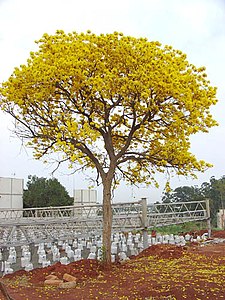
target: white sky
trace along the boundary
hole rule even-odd
[[[146,37],[150,40],[157,40],[164,44],[168,44],[186,53],[189,61],[198,67],[205,66],[211,84],[218,87],[218,103],[212,110],[214,118],[219,122],[219,126],[211,129],[208,134],[198,134],[192,137],[192,151],[197,157],[213,164],[215,166],[199,176],[198,180],[187,179],[175,177],[171,181],[172,188],[185,185],[200,185],[203,181],[208,181],[212,175],[218,178],[225,174],[225,161],[224,157],[225,147],[225,79],[225,0],[116,0],[112,1],[98,0],[66,0],[62,1],[56,0],[0,0],[0,82],[7,80],[15,67],[26,62],[30,51],[35,50],[36,45],[34,41],[39,39],[45,33],[54,34],[57,29],[62,29],[67,32],[74,31],[81,32],[89,29],[96,34],[118,31],[128,35]],[[0,111],[0,177],[11,177],[24,178],[25,183],[29,174],[46,177],[50,177],[52,169],[38,161],[33,160],[31,152],[24,149],[18,139],[12,136],[9,130],[12,126],[12,119]],[[147,197],[150,203],[160,200],[163,186],[165,182],[165,175],[157,176],[162,186],[158,191],[154,188],[127,188],[122,185],[115,193],[115,201],[129,201],[133,199],[138,200],[142,197]],[[71,195],[73,188],[79,189],[88,188],[88,181],[80,175],[68,176],[69,172],[66,165],[54,174],[66,188]],[[99,199],[101,198],[99,189]]]

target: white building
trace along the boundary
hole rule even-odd
[[[77,189],[79,190],[74,190],[74,205],[96,205],[97,203],[97,192],[96,190],[86,189]]]
[[[10,178],[0,177],[0,209],[6,208],[13,209],[22,209],[23,207],[23,196],[24,180],[22,179],[14,178]]]
[[[221,229],[225,229],[225,209],[220,209],[218,213],[217,214],[217,227]]]
[[[96,190],[86,189],[80,189],[78,190],[74,190],[74,206],[83,206],[80,208],[76,208],[74,212],[74,214],[78,216],[79,217],[85,217],[89,218],[91,217],[95,217],[97,213],[97,209],[96,205],[97,203],[97,192]]]

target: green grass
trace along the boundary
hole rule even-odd
[[[204,229],[207,229],[207,224],[202,222],[187,222],[187,223],[172,225],[165,226],[161,227],[157,227],[153,228],[157,233],[166,234],[178,234],[192,231],[196,231]]]

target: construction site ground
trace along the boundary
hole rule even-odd
[[[0,280],[0,299],[5,300],[35,300],[39,299],[50,300],[73,300],[77,299],[82,300],[101,299],[105,300],[109,299],[136,300],[143,299],[147,300],[162,299],[175,300],[188,299],[193,300],[204,299],[214,300],[221,299],[225,299],[225,231],[212,231],[212,237],[204,242],[192,242],[183,247],[168,244],[164,245],[154,245],[141,252],[138,256],[132,257],[123,263],[116,263],[112,264],[111,268],[107,268],[100,262],[96,260],[82,260],[65,265],[58,263],[48,267],[35,269],[29,272],[21,270],[11,274],[3,276]],[[46,285],[44,283],[47,275],[52,274],[61,279],[65,273],[69,274],[76,277],[76,283],[74,288],[59,288],[58,286]]]

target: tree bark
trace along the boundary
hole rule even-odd
[[[112,189],[112,181],[113,177],[108,175],[103,182],[103,260],[105,264],[110,265],[111,263],[111,243],[112,223],[112,207],[111,203]]]

